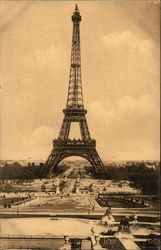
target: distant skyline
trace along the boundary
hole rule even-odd
[[[144,160],[146,161],[142,160],[138,161],[136,160],[132,161],[128,160],[105,160],[104,163],[112,163],[121,164],[129,162],[135,162],[135,163],[139,162],[154,163],[158,163],[158,165],[160,161],[158,160]],[[81,157],[75,158],[77,157],[69,157],[65,158],[65,159],[61,161],[61,163],[66,162],[88,162],[90,164],[87,160]],[[0,164],[2,162],[9,162],[7,163],[15,162],[19,162],[21,164],[22,162],[27,163],[32,163],[32,159],[27,159],[11,160],[13,159],[3,160],[4,159],[0,160]],[[34,163],[39,164],[41,162],[46,162],[44,161],[46,160],[37,159],[33,160]]]
[[[77,1],[82,19],[80,27],[82,74],[82,79],[84,103],[87,110],[87,120],[92,139],[96,139],[98,152],[104,161],[137,160],[160,160],[160,5],[159,1],[126,1]],[[68,88],[72,35],[72,27],[71,16],[75,7],[75,1],[0,1],[0,13],[1,19],[0,30],[1,34],[0,47],[0,95],[1,101],[0,118],[0,159],[27,160],[46,160],[52,148],[52,140],[58,137],[63,117],[63,108],[65,108]],[[73,125],[71,136],[77,138],[78,127]]]

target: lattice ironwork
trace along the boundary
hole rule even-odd
[[[80,156],[88,160],[94,168],[96,172],[103,168],[103,163],[96,150],[96,141],[91,138],[86,119],[86,115],[87,111],[84,107],[83,100],[82,86],[81,77],[81,65],[80,42],[80,25],[81,17],[77,5],[76,6],[72,16],[73,28],[72,46],[71,53],[71,60],[70,71],[68,92],[67,99],[66,107],[63,111],[64,113],[64,117],[58,139],[53,140],[53,147],[52,151],[47,160],[45,164],[45,169],[50,171],[50,174],[56,168],[60,161],[69,156]],[[69,135],[71,124],[71,122],[78,122],[80,126],[81,139],[75,140],[69,139]]]
[[[80,44],[80,24],[81,18],[80,13],[78,9],[77,4],[74,12],[72,16],[73,26],[72,49],[71,52],[70,77],[69,75],[69,86],[68,91],[67,102],[66,107],[75,107],[79,108],[80,107],[84,107],[83,102],[82,86],[81,77],[81,63]]]

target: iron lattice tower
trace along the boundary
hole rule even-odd
[[[71,53],[71,58],[70,71],[68,93],[67,98],[66,107],[63,111],[64,113],[64,117],[61,128],[58,138],[53,140],[53,147],[52,151],[47,160],[45,164],[45,169],[48,173],[49,170],[51,174],[57,166],[60,161],[69,156],[80,156],[88,160],[92,165],[97,173],[104,169],[103,163],[96,150],[96,141],[91,138],[86,119],[86,115],[87,111],[84,107],[83,100],[82,86],[81,75],[81,65],[80,42],[80,24],[81,18],[79,10],[77,4],[72,16],[73,28],[72,46]],[[76,140],[76,139],[71,140],[69,137],[70,127],[72,122],[78,122],[80,126],[81,139]]]

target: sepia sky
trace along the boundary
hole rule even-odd
[[[92,138],[96,139],[98,151],[103,160],[159,160],[160,143],[159,139],[160,121],[159,111],[160,99],[160,39],[160,8],[159,1],[144,1],[140,0],[126,1],[77,1],[82,18],[80,26],[82,75],[83,94],[85,107],[88,111],[87,120]],[[66,103],[69,75],[72,34],[72,27],[71,16],[75,7],[75,1],[0,1],[0,15],[1,19],[0,30],[0,77],[1,93],[0,128],[1,140],[0,159],[46,159],[52,148],[52,140],[58,136],[63,117],[62,109],[65,108]],[[71,137],[77,137],[77,126],[72,126]]]

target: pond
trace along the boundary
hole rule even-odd
[[[79,235],[86,236],[91,235],[91,228],[95,226],[96,226],[98,231],[100,232],[104,230],[105,230],[105,226],[102,225],[95,221],[82,220],[78,219],[62,219],[36,218],[13,218],[11,219],[1,219],[1,235],[11,235],[15,236],[24,235],[32,235],[30,236],[39,235],[46,235],[44,236],[51,235],[57,236],[64,235],[72,235],[76,236]]]

